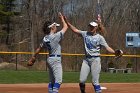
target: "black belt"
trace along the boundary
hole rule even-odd
[[[61,57],[61,55],[49,55],[49,57]]]
[[[92,58],[101,57],[99,55],[97,56],[86,55],[86,58]]]

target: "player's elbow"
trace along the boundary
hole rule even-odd
[[[68,27],[69,26],[66,26],[62,28],[62,31],[65,32],[67,31]]]
[[[79,34],[79,30],[77,29],[73,29],[72,31],[78,34]]]

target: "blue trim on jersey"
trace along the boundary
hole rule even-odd
[[[94,58],[101,57],[99,56],[101,55],[97,56],[86,55],[86,58]]]
[[[49,55],[49,57],[61,57],[61,55]]]
[[[48,49],[49,50],[51,50],[50,41],[46,42],[45,42]]]
[[[85,37],[85,41],[86,45],[89,50],[92,49],[93,49],[93,45],[91,40],[89,39],[91,38]]]
[[[46,38],[48,37],[44,37],[43,40],[42,44],[39,46],[44,47],[45,47],[49,50],[51,50],[52,49],[50,44],[50,40],[48,39]]]
[[[63,36],[62,32],[60,32],[60,33],[60,37],[62,40]]]

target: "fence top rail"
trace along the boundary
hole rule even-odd
[[[34,52],[10,52],[0,51],[0,54],[34,54]],[[62,53],[62,55],[67,56],[84,56],[86,54],[80,54],[66,53]],[[123,57],[140,57],[140,55],[128,54],[124,54]],[[102,54],[99,56],[108,57],[114,57],[116,55],[112,54]],[[43,53],[38,53],[44,55],[50,54],[47,52],[41,52]]]

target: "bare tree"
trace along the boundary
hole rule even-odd
[[[78,28],[82,30],[88,30],[88,26],[87,26],[90,21],[92,21],[96,20],[96,12],[97,4],[98,0],[20,0],[21,5],[20,6],[17,4],[18,9],[20,9],[20,15],[15,17],[11,20],[14,22],[10,25],[12,26],[14,30],[13,31],[9,33],[9,38],[6,39],[10,42],[11,42],[11,45],[6,45],[9,49],[11,51],[31,51],[33,52],[36,47],[38,47],[43,35],[42,28],[43,23],[48,20],[53,21],[59,22],[58,16],[58,12],[61,12],[68,17],[69,20]],[[132,54],[134,53],[133,48],[126,48],[125,45],[125,34],[128,32],[140,32],[140,6],[139,8],[140,1],[138,0],[132,1],[134,0],[100,0],[101,15],[102,21],[106,29],[107,34],[105,37],[109,45],[115,49],[118,48],[122,49],[126,54]],[[83,43],[81,38],[70,31],[69,31],[65,34],[65,38],[62,43],[62,52],[71,53],[84,53]],[[65,56],[63,59],[64,69],[70,70],[74,69],[75,70],[79,70],[83,56]],[[116,63],[117,67],[123,67],[126,65],[127,61],[131,60],[130,58],[126,59],[127,58],[123,58],[119,60],[120,62]],[[105,58],[107,59],[102,61],[110,61],[114,59],[110,58]],[[102,50],[101,53],[108,53],[104,50]],[[139,49],[136,53],[140,53]],[[3,41],[3,39],[1,36],[1,41]],[[68,60],[70,61],[68,64]],[[104,56],[103,59],[105,59]]]

